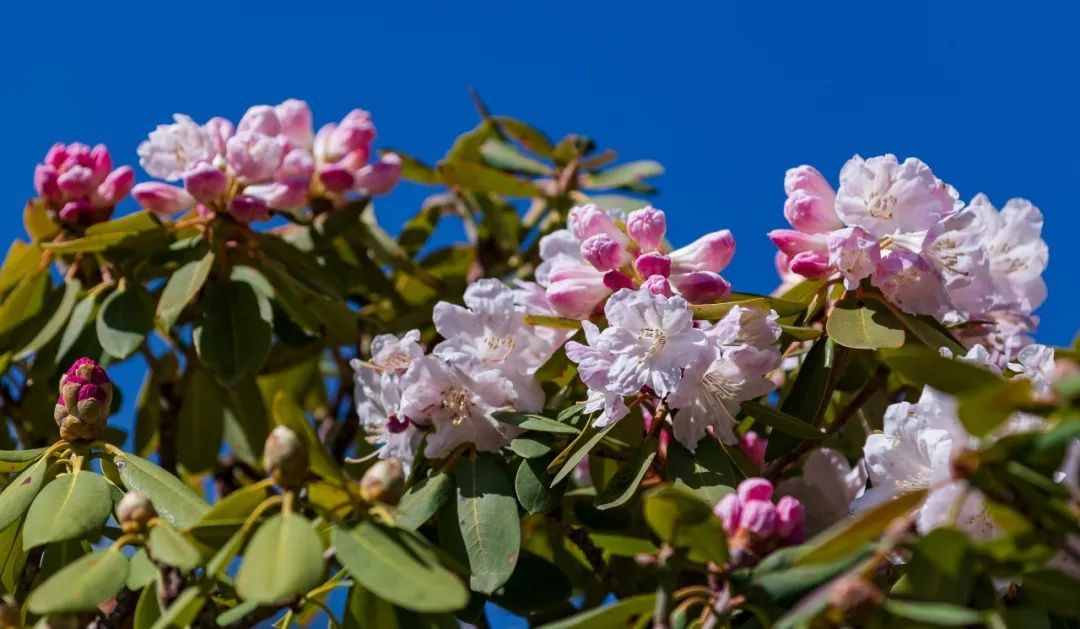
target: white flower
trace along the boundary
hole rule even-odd
[[[968,209],[977,214],[989,261],[999,306],[1004,305],[1028,315],[1046,299],[1046,286],[1041,276],[1047,265],[1049,255],[1048,248],[1041,236],[1043,218],[1039,209],[1025,199],[1010,199],[999,213],[984,194],[978,194],[969,204]]]
[[[217,153],[215,140],[205,128],[195,123],[189,116],[182,114],[174,114],[174,124],[159,125],[137,149],[141,165],[151,176],[169,181],[178,180],[193,167],[201,163],[212,163]]]
[[[873,273],[872,281],[892,303],[904,311],[916,314],[925,314],[940,317],[951,307],[940,278],[936,272],[923,257],[903,247],[896,247],[883,254]]]
[[[495,451],[508,444],[510,440],[521,432],[517,428],[494,420],[490,416],[493,411],[514,409],[515,385],[496,370],[480,370],[470,373],[435,356],[425,356],[415,361],[402,379],[401,413],[417,424],[434,429],[427,437],[425,455],[431,458],[443,458],[460,445],[471,442],[480,451]]]
[[[856,289],[863,279],[870,276],[880,261],[881,254],[878,242],[865,230],[859,227],[848,227],[833,231],[828,235],[829,264],[837,269],[843,276],[845,287],[850,290]]]
[[[765,376],[779,366],[779,353],[774,345],[780,334],[776,313],[771,311],[767,314],[755,309],[736,306],[715,325],[705,332],[709,345],[705,359],[694,362],[686,370],[677,389],[668,399],[668,403],[675,411],[671,420],[674,438],[693,452],[699,441],[706,436],[708,427],[713,427],[717,438],[732,445],[738,441],[734,429],[741,402],[765,395],[775,388],[774,382]]]
[[[572,341],[566,344],[566,353],[568,358],[577,364],[579,376],[589,389],[589,396],[586,402],[586,413],[600,413],[593,421],[594,426],[603,427],[626,416],[630,412],[625,403],[623,394],[612,390],[609,375],[614,356],[596,325],[589,321],[583,321],[582,325],[586,338],[587,345]]]
[[[806,509],[807,535],[813,536],[852,513],[852,505],[865,491],[867,476],[866,468],[861,462],[853,468],[841,453],[828,448],[817,448],[808,455],[803,466],[801,477],[793,478],[781,482],[777,489],[778,495],[790,495],[799,499]]]
[[[1036,394],[1044,396],[1050,395],[1055,366],[1055,355],[1053,347],[1037,344],[1032,344],[1024,347],[1017,353],[1015,361],[1008,364],[1008,368],[1018,375],[1015,377],[1026,379],[1032,383],[1032,387]]]
[[[993,296],[994,288],[981,220],[976,212],[967,209],[944,219],[929,230],[922,245],[922,253],[940,275],[953,306],[967,316],[983,314],[994,304]]]
[[[954,200],[947,185],[936,178],[928,166],[916,158],[908,158],[900,164],[895,155],[887,154],[865,160],[858,154],[845,164],[839,176],[840,184],[836,198],[836,214],[848,225],[859,226],[878,237],[899,233],[925,231],[953,211]]]

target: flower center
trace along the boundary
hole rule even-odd
[[[380,361],[378,366],[384,370],[391,371],[406,371],[411,364],[412,360],[410,356],[403,352],[392,352],[391,354]]]
[[[872,195],[867,206],[869,214],[873,217],[887,220],[893,218],[893,210],[897,202],[896,196],[886,193],[879,193]]]
[[[447,412],[451,419],[453,425],[459,425],[471,415],[470,411],[471,405],[470,401],[471,397],[467,390],[458,386],[453,386],[443,392],[443,397],[441,403],[441,408]]]
[[[501,361],[506,359],[514,349],[515,345],[515,338],[507,336],[486,335],[482,341],[488,360]]]
[[[655,355],[664,349],[667,341],[666,334],[663,329],[657,328],[642,328],[638,335],[638,339],[643,342],[649,344],[648,356]]]

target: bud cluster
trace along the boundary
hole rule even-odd
[[[772,500],[774,488],[771,482],[763,478],[750,478],[740,483],[736,491],[725,496],[714,508],[715,515],[720,518],[729,536],[729,543],[733,551],[746,553],[759,558],[777,547],[801,543],[805,536],[805,511],[801,501],[791,496],[782,497],[774,504]]]
[[[42,162],[35,167],[34,185],[39,198],[50,211],[63,223],[73,227],[84,228],[110,218],[115,206],[128,194],[134,183],[134,171],[129,165],[113,169],[111,156],[107,148],[100,144],[92,148],[80,143],[63,144],[58,142],[49,150]]]
[[[109,414],[113,396],[113,385],[103,368],[95,360],[84,357],[74,362],[61,378],[59,386],[59,394],[54,413],[54,418],[59,428],[61,438],[70,441],[91,441],[101,438]]]

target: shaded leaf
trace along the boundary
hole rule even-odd
[[[148,548],[155,560],[174,566],[185,572],[191,571],[201,563],[201,556],[198,550],[185,535],[171,526],[167,521],[162,520],[151,528],[148,539]]]
[[[179,318],[184,309],[194,298],[198,294],[208,277],[214,261],[214,255],[211,251],[198,260],[189,262],[180,267],[170,276],[163,289],[156,308],[156,318],[160,328],[167,331],[172,327]]]
[[[194,342],[201,361],[227,386],[231,386],[243,377],[255,374],[260,370],[270,351],[273,334],[271,308],[265,298],[260,299],[250,284],[236,280],[223,283],[213,282],[206,287],[201,304],[202,317],[200,325],[194,330]]]
[[[879,303],[874,301],[861,302],[851,297],[847,297],[837,303],[826,324],[827,333],[837,344],[854,349],[867,349],[898,348],[904,345],[905,335],[903,327],[889,311]]]
[[[318,584],[323,576],[323,547],[318,534],[310,522],[301,515],[285,512],[270,519],[260,526],[249,543],[236,578],[237,593],[245,600],[268,604],[276,604],[306,592]]]
[[[499,458],[489,453],[478,453],[475,457],[459,460],[454,471],[457,489],[458,524],[468,557],[471,574],[471,588],[479,592],[492,593],[511,576],[517,560],[520,544],[520,526],[513,487]]]
[[[14,360],[22,360],[37,352],[56,337],[67,324],[78,299],[82,286],[78,279],[69,279],[65,283],[60,301],[52,309],[52,313],[44,325],[37,333],[15,356]]]
[[[830,562],[858,550],[865,544],[879,537],[893,521],[906,515],[923,502],[927,493],[927,489],[920,489],[900,495],[842,521],[825,531],[808,543],[806,552],[795,560],[797,565]]]
[[[398,505],[395,520],[397,525],[410,530],[416,530],[430,519],[454,494],[454,486],[452,477],[445,472],[439,472],[414,484],[406,491]]]
[[[49,461],[39,455],[35,463],[23,471],[8,484],[0,494],[0,529],[6,529],[26,512],[42,487]]]
[[[150,296],[142,286],[134,284],[113,292],[103,301],[97,316],[97,335],[102,348],[116,359],[124,360],[137,350],[153,327],[154,307]]]
[[[69,613],[95,610],[97,605],[114,596],[124,585],[128,569],[128,561],[118,548],[111,547],[105,550],[85,555],[53,575],[33,591],[27,601],[28,609],[37,614]]]

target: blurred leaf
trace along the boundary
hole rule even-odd
[[[909,346],[899,350],[882,352],[881,358],[890,368],[898,372],[906,379],[917,385],[929,385],[940,391],[954,395],[959,395],[990,387],[1002,381],[1000,377],[984,368],[964,361],[944,357],[934,351],[925,348]]]
[[[837,304],[828,318],[826,326],[828,334],[837,344],[854,349],[867,349],[898,348],[904,345],[905,335],[903,327],[889,311],[879,303],[874,301],[860,301],[852,297],[846,297]]]
[[[437,170],[442,179],[449,185],[458,186],[470,190],[480,192],[490,192],[513,197],[537,197],[542,196],[541,191],[532,183],[478,163],[458,161],[443,161],[438,165]]]
[[[1080,597],[1076,596],[1080,588],[1080,581],[1062,572],[1055,570],[1046,569],[1025,573],[1022,577],[1021,602],[1062,615],[1074,618],[1080,618]]]
[[[517,172],[539,176],[550,176],[554,170],[548,165],[538,161],[522,153],[512,145],[497,139],[489,139],[481,147],[481,155],[489,165],[502,170]]]
[[[22,360],[34,354],[56,337],[67,323],[76,303],[82,286],[78,278],[66,280],[58,303],[48,308],[52,313],[45,324],[37,333],[15,356],[14,360]]]
[[[648,178],[664,174],[664,167],[657,162],[649,160],[640,160],[619,165],[602,172],[590,174],[585,179],[585,188],[603,188],[603,189],[624,187],[639,183]]]
[[[518,500],[526,511],[531,514],[547,512],[553,504],[553,497],[547,486],[546,459],[523,459],[518,466],[514,482],[515,490]]]
[[[11,292],[0,306],[0,335],[4,335],[12,331],[38,314],[44,306],[49,285],[49,274],[43,271],[31,275],[25,276]]]
[[[407,532],[366,520],[349,531],[336,526],[333,530],[333,541],[339,561],[360,585],[387,600],[406,609],[427,612],[452,611],[464,607],[468,600],[468,592],[458,577],[441,565],[434,550],[418,537]]]
[[[795,438],[803,440],[819,440],[827,436],[820,429],[802,420],[763,404],[752,401],[742,403],[743,409],[758,421],[773,428],[773,429]]]
[[[402,171],[401,176],[404,180],[426,185],[438,185],[442,183],[438,175],[433,168],[418,159],[399,150],[387,148],[379,152],[382,154],[393,153],[400,157],[402,162]]]
[[[555,420],[532,413],[523,413],[512,411],[496,411],[491,414],[491,418],[497,421],[518,427],[523,430],[560,434],[579,434],[578,430],[572,426]]]
[[[61,474],[47,484],[34,499],[27,513],[23,536],[24,546],[28,549],[44,544],[83,537],[101,528],[112,512],[112,495],[109,483],[102,477],[86,470],[76,473]]]
[[[55,254],[67,254],[100,252],[122,241],[129,236],[134,235],[134,231],[130,233],[122,232],[108,232],[95,235],[88,235],[83,237],[65,241],[41,243],[42,248]]]
[[[284,512],[263,523],[253,536],[245,552],[243,561],[236,576],[236,591],[243,599],[269,605],[277,604],[308,591],[319,583],[323,576],[323,546],[318,534],[310,522],[302,516],[294,513]]]
[[[174,528],[164,520],[160,520],[150,531],[147,544],[150,552],[155,560],[175,567],[185,572],[189,572],[199,565],[202,559],[198,550],[184,534]]]
[[[190,473],[200,473],[211,470],[215,467],[222,439],[224,418],[223,391],[205,369],[194,366],[187,373],[179,415],[177,442],[177,451],[179,460]]]
[[[47,458],[43,457],[38,453],[35,463],[24,470],[9,483],[0,494],[0,528],[5,530],[16,521],[25,513],[41,489],[49,463]]]
[[[308,451],[311,468],[313,472],[325,479],[339,481],[343,480],[342,472],[335,461],[326,450],[300,407],[288,396],[283,391],[279,391],[273,400],[272,413],[276,424],[286,426],[295,432],[299,438],[303,440]]]
[[[922,503],[927,493],[927,489],[918,489],[897,496],[840,522],[825,531],[806,544],[807,551],[796,559],[796,565],[803,565],[830,562],[857,551],[865,544],[878,538],[894,520],[905,516]]]
[[[16,240],[10,245],[3,264],[0,268],[0,293],[4,293],[18,284],[26,277],[37,272],[41,266],[43,253],[40,246]]]
[[[975,575],[971,568],[973,560],[970,543],[966,534],[957,530],[945,528],[937,528],[919,540],[913,551],[907,570],[909,588],[911,596],[923,600],[961,604],[967,601],[974,583]]]
[[[711,505],[715,505],[743,479],[739,472],[725,454],[719,442],[711,438],[707,438],[699,442],[697,449],[692,453],[680,444],[672,442],[668,447],[668,460],[666,470],[667,477],[677,487],[682,487],[691,491]]]
[[[653,461],[656,457],[658,444],[654,437],[645,441],[633,454],[630,459],[620,464],[614,476],[606,483],[596,497],[596,507],[601,510],[609,509],[621,506],[630,500],[635,494],[638,487],[649,471]]]
[[[982,614],[977,611],[954,605],[944,603],[903,601],[895,599],[889,599],[884,602],[884,607],[889,613],[908,620],[942,626],[965,626],[982,623]]]
[[[507,134],[526,148],[536,154],[548,158],[553,156],[554,148],[550,140],[545,134],[534,127],[522,121],[507,116],[495,116],[494,120]]]
[[[109,295],[102,304],[97,317],[97,335],[103,349],[115,358],[122,360],[127,358],[137,350],[153,327],[154,306],[149,295],[141,285],[133,284],[122,288]]]
[[[33,241],[38,242],[52,239],[60,230],[60,225],[50,215],[48,210],[40,199],[35,199],[24,205],[23,218],[23,224],[26,231]]]
[[[187,627],[192,624],[207,601],[207,596],[199,585],[193,585],[185,589],[171,604],[167,609],[163,610],[151,629],[174,629],[178,627]]]
[[[630,622],[640,617],[649,617],[655,605],[656,593],[637,595],[594,608],[565,619],[542,625],[540,629],[616,629],[632,626]]]
[[[132,629],[151,629],[156,621],[160,618],[161,614],[160,606],[158,600],[156,588],[148,587],[144,587],[141,591],[135,607]]]
[[[627,557],[633,557],[639,554],[654,554],[659,550],[654,543],[648,539],[615,533],[597,532],[589,533],[589,539],[598,547],[609,554]]]
[[[67,355],[75,345],[94,317],[97,304],[97,293],[91,293],[82,299],[73,309],[62,334],[56,354],[57,359],[61,359]]]
[[[227,386],[231,386],[244,377],[253,375],[260,370],[270,351],[272,342],[272,312],[268,302],[258,296],[249,283],[230,281],[226,283],[213,282],[207,286],[201,304],[202,316],[200,324],[194,330],[193,338],[200,360]]]
[[[128,560],[116,546],[86,555],[62,569],[35,589],[27,601],[28,608],[35,614],[55,614],[96,610],[97,605],[112,597],[123,587],[128,572]]]
[[[169,331],[179,318],[184,309],[197,295],[206,281],[212,268],[215,257],[211,251],[197,260],[189,262],[179,268],[170,276],[163,289],[156,308],[156,317],[159,327],[165,331]]]
[[[987,387],[966,393],[959,397],[958,417],[968,432],[977,437],[986,435],[1006,421],[1013,412],[1033,403],[1030,380],[1025,379],[1015,379],[1001,382],[995,386]]]
[[[726,538],[722,524],[713,514],[711,506],[693,493],[674,487],[668,486],[654,489],[644,495],[644,516],[649,526],[660,539],[674,546],[690,548],[694,556],[723,565],[728,557]]]
[[[150,461],[131,454],[126,453],[115,457],[115,462],[125,485],[128,490],[136,490],[146,495],[151,501],[159,515],[167,520],[174,526],[183,529],[193,525],[211,508],[197,494],[181,481]]]
[[[491,123],[483,119],[476,127],[458,136],[444,158],[445,161],[454,161],[475,162],[481,159],[480,149],[485,142],[496,135]]]
[[[344,615],[341,629],[365,629],[369,627],[377,627],[381,629],[399,629],[400,625],[393,605],[357,584],[351,588]]]
[[[158,573],[158,567],[151,561],[145,548],[141,548],[130,557],[129,569],[126,581],[126,588],[133,590],[139,590],[149,585],[155,581]]]
[[[782,332],[793,339],[803,341],[810,340],[814,340],[820,337],[822,333],[820,329],[809,327],[787,325],[781,324],[781,328]]]
[[[0,473],[8,473],[21,471],[40,459],[46,450],[46,448],[35,448],[37,449],[17,450],[0,450]],[[0,497],[0,501],[4,500]]]
[[[499,457],[488,453],[478,453],[474,456],[457,461],[454,471],[457,489],[457,506],[459,527],[468,557],[473,590],[483,593],[492,593],[507,581],[514,569],[520,548],[520,526],[513,486]]]
[[[570,581],[557,565],[547,559],[526,551],[521,554],[514,572],[509,580],[493,597],[493,602],[499,606],[520,614],[526,615],[530,612],[563,607],[574,591]]]
[[[439,472],[414,484],[406,491],[398,505],[395,521],[398,526],[410,530],[416,530],[430,519],[451,497],[454,493],[453,479],[445,472]]]

